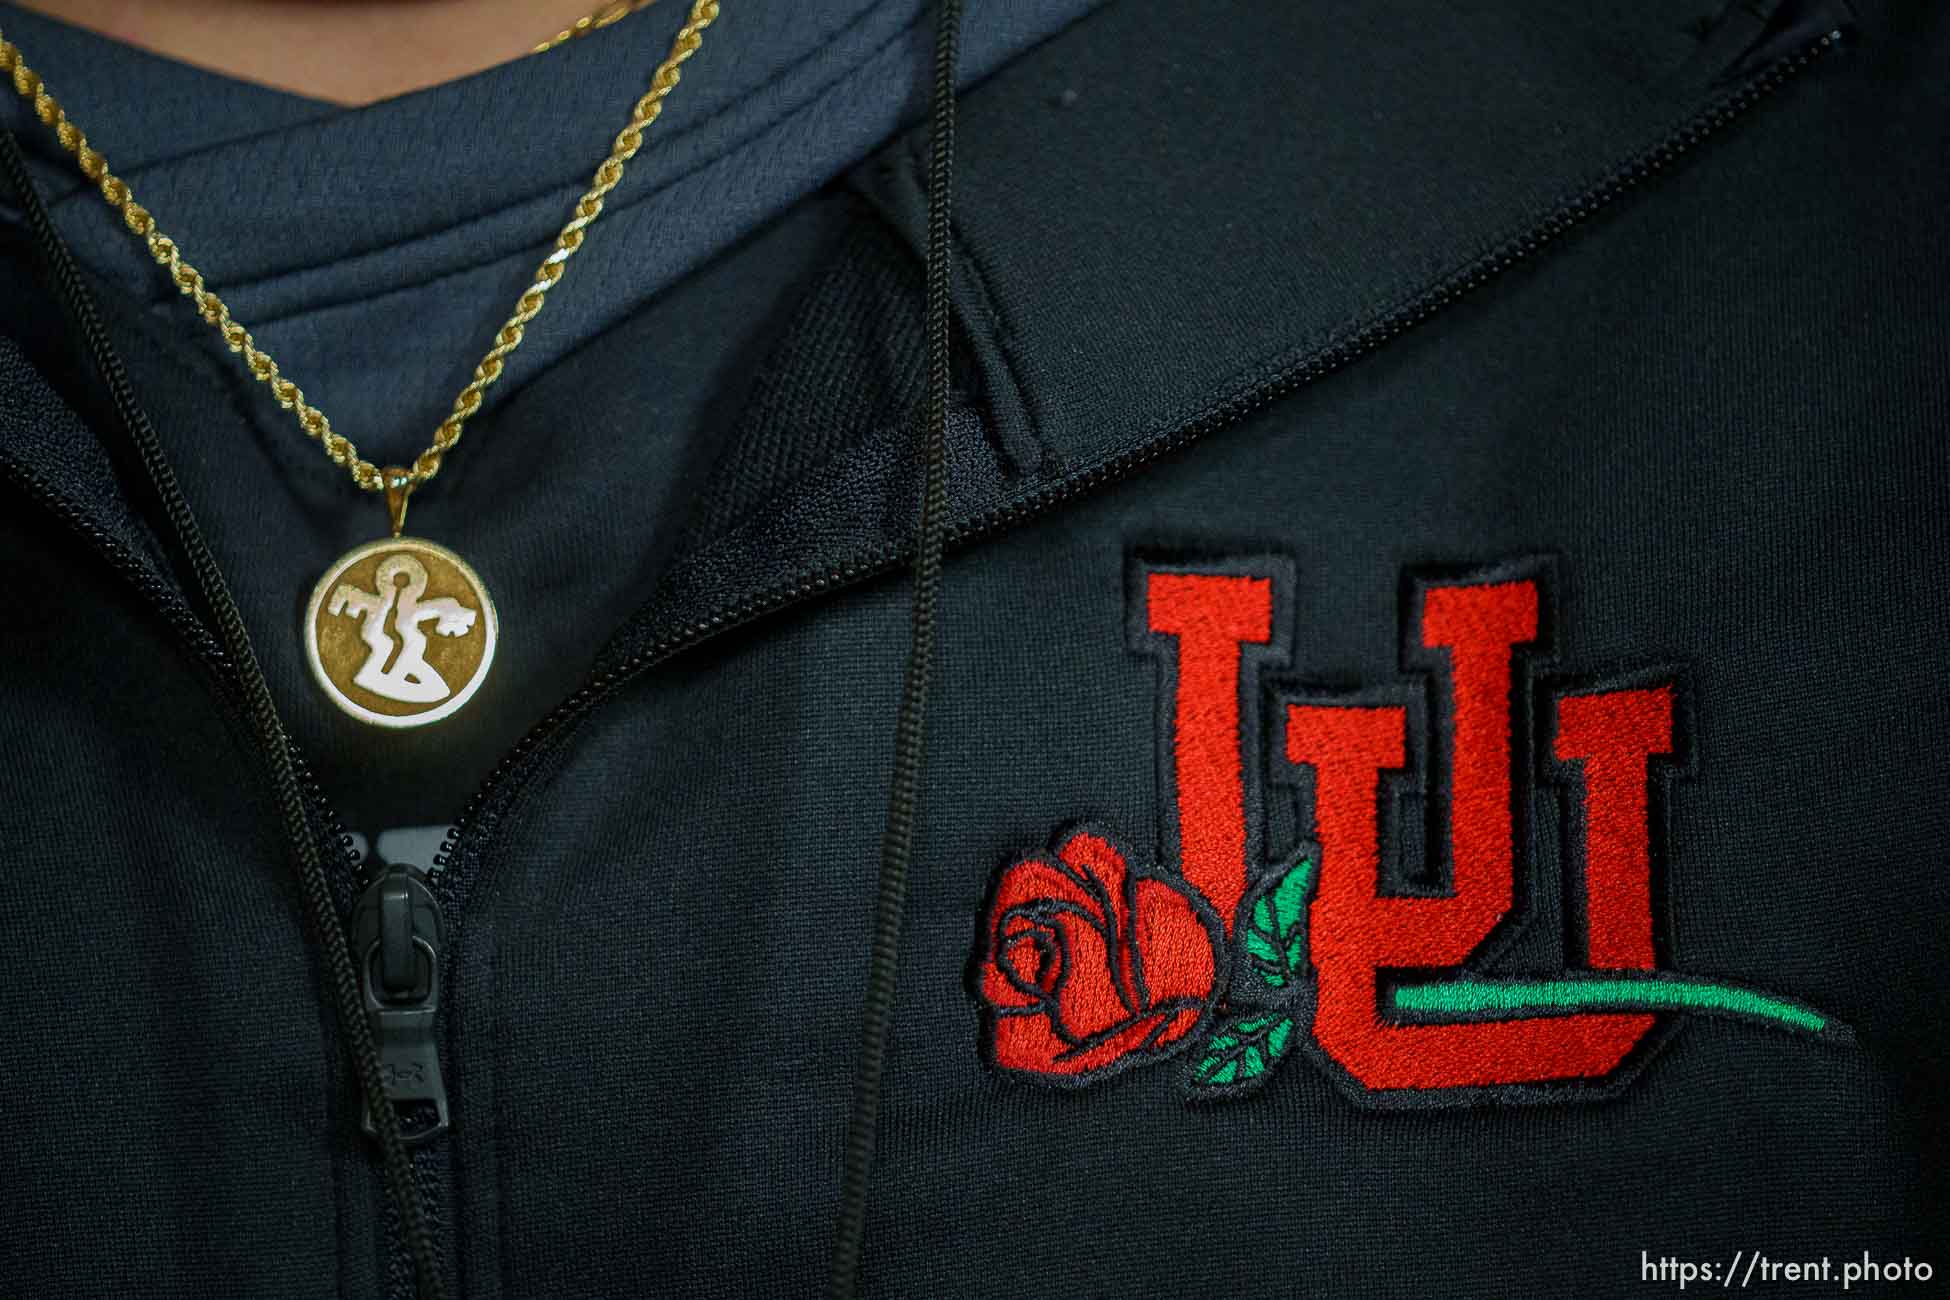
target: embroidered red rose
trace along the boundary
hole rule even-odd
[[[1033,856],[1009,866],[997,884],[987,920],[987,942],[980,979],[994,1065],[1061,1083],[1085,1083],[1124,1066],[1157,1060],[1179,1049],[1212,1008],[1223,931],[1204,898],[1181,881],[1128,865],[1126,856],[1105,834],[1078,830],[1061,841],[1053,856]]]

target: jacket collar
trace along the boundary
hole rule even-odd
[[[968,402],[951,428],[953,539],[965,542],[1031,518],[1240,418],[1267,400],[1347,365],[1556,243],[1691,156],[1719,128],[1780,83],[1787,64],[1855,20],[1844,0],[1760,0],[1721,8],[1716,0],[1667,0],[1544,23],[1522,6],[1458,9],[1402,0],[1332,7],[1182,1],[1104,8],[963,97],[956,143],[955,325],[968,354]],[[918,491],[911,424],[894,421],[867,434],[677,563],[653,603],[612,646],[611,664],[688,642],[687,626],[741,620],[897,566],[907,555]],[[919,262],[925,233],[924,132],[895,141],[849,176]],[[723,473],[747,473],[751,459],[733,452]]]
[[[1275,379],[1306,374],[1367,331],[1487,280],[1575,221],[1578,203],[1599,204],[1644,178],[1694,123],[1739,94],[1743,79],[1851,21],[1840,0],[1722,4],[1720,0],[1663,0],[1543,16],[1525,4],[1434,6],[1411,0],[1328,6],[1177,1],[1109,7],[1008,68],[964,100],[956,143],[957,307],[982,367],[986,404],[1018,466],[1081,473],[1243,401]],[[856,173],[856,181],[917,250],[925,224],[921,135],[915,132]]]

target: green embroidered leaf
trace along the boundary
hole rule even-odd
[[[1248,966],[1264,988],[1279,991],[1294,983],[1305,968],[1306,938],[1304,923],[1307,897],[1313,884],[1314,865],[1311,857],[1303,858],[1260,894],[1250,911],[1243,941]]]
[[[1193,1091],[1212,1090],[1236,1091],[1258,1086],[1270,1070],[1287,1055],[1295,1033],[1292,1019],[1279,1013],[1259,1013],[1236,1018],[1221,1027],[1206,1044],[1191,1067],[1189,1079]]]

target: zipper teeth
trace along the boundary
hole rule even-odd
[[[77,533],[160,614],[187,644],[198,661],[212,673],[227,703],[238,704],[232,687],[234,666],[220,644],[187,603],[125,544],[83,514],[76,505],[31,468],[9,461],[8,474],[30,496]],[[359,860],[345,826],[295,744],[287,738],[294,766],[316,816],[345,864],[355,875]]]
[[[217,641],[186,602],[157,577],[151,568],[125,544],[80,512],[79,508],[30,467],[11,461],[6,463],[7,472],[23,490],[83,537],[123,578],[138,589],[151,606],[167,620],[205,666],[216,672],[228,687],[232,664]]]
[[[375,1115],[389,1199],[398,1209],[420,1293],[429,1300],[443,1300],[447,1293],[437,1243],[429,1229],[412,1162],[388,1098],[380,1057],[360,1002],[359,975],[348,950],[314,816],[318,796],[316,783],[301,780],[291,742],[251,649],[247,628],[173,473],[156,432],[136,401],[126,369],[114,350],[85,281],[37,192],[12,134],[0,128],[0,173],[25,208],[45,271],[54,279],[69,326],[81,335],[125,434],[217,625],[229,667],[230,693],[219,691],[216,699],[248,722],[271,781],[307,922],[319,947],[325,979],[360,1089]],[[213,635],[205,629],[189,638],[194,645]],[[155,597],[146,574],[137,583]],[[180,599],[170,592],[169,613]]]
[[[946,530],[951,544],[971,541],[1114,481],[1366,356],[1512,267],[1531,258],[1642,183],[1661,174],[1842,42],[1843,32],[1836,28],[1782,59],[1715,104],[1694,115],[1653,146],[1550,214],[1531,230],[1489,252],[1415,300],[1299,366],[1226,401],[1179,427],[1123,454],[1101,462],[1059,483]],[[643,671],[710,636],[843,585],[893,569],[911,549],[911,543],[890,543],[847,565],[779,587],[676,630],[612,668],[593,676],[526,734],[496,765],[447,835],[434,861],[445,868],[465,840],[494,824],[487,811],[515,770],[536,756],[558,732]]]
[[[334,847],[347,874],[345,878],[352,881],[356,888],[363,888],[377,865],[371,844],[367,856],[362,860],[346,827],[306,760],[287,735],[286,741],[294,771],[305,793],[315,821],[323,826],[326,836]]]
[[[210,672],[224,702],[243,720],[245,704],[236,688],[237,668],[218,639],[187,602],[129,547],[83,513],[76,504],[30,466],[6,460],[4,471],[31,497],[77,533],[163,617],[189,647],[197,660]],[[359,883],[360,859],[343,822],[288,731],[283,739],[315,820],[323,825],[353,883]]]

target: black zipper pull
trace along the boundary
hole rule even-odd
[[[363,1003],[378,1050],[386,1093],[392,1103],[432,1103],[433,1120],[414,1127],[407,1122],[411,1112],[402,1114],[402,1135],[410,1144],[426,1141],[448,1130],[448,1103],[440,1070],[435,1035],[435,1022],[439,1007],[440,915],[425,874],[410,865],[389,864],[360,895],[352,916],[352,949],[359,966]],[[368,1136],[378,1135],[370,1108],[361,1121]]]

